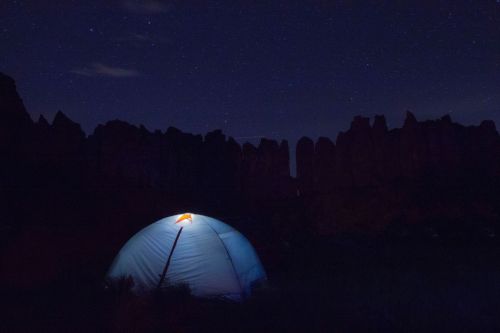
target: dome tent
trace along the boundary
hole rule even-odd
[[[164,218],[146,227],[133,236],[122,248],[109,269],[107,277],[111,279],[116,279],[130,276],[134,282],[132,290],[137,293],[142,293],[166,286],[183,283],[189,285],[192,295],[202,297],[222,297],[233,300],[240,300],[249,295],[253,284],[258,281],[266,279],[266,274],[254,249],[248,240],[235,229],[220,221],[203,215],[187,213]]]

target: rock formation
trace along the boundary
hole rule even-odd
[[[408,112],[402,129],[388,130],[383,116],[376,116],[371,127],[368,118],[355,117],[348,131],[339,133],[336,144],[321,137],[314,146],[310,139],[304,138],[297,143],[297,178],[300,193],[305,194],[311,214],[325,232],[354,227],[358,229],[382,228],[401,217],[406,220],[424,220],[438,214],[445,215],[450,218],[464,218],[482,215],[486,209],[488,216],[496,216],[498,208],[491,198],[498,197],[498,193],[493,184],[497,184],[500,176],[500,140],[493,121],[483,121],[480,126],[463,126],[453,122],[449,116],[431,121],[418,122],[412,113]]]
[[[87,137],[78,124],[59,111],[51,124],[42,116],[34,123],[26,111],[12,79],[2,74],[0,78],[0,138],[2,195],[8,206],[3,219],[9,223],[29,224],[35,215],[37,223],[66,224],[70,215],[73,223],[108,225],[112,228],[121,223],[131,229],[150,222],[152,218],[164,216],[182,210],[198,210],[215,216],[251,216],[267,227],[283,229],[290,225],[287,221],[306,219],[316,232],[328,234],[343,230],[379,231],[400,220],[412,223],[442,216],[453,218],[477,217],[484,220],[495,220],[500,212],[497,201],[500,195],[497,185],[500,175],[500,141],[494,122],[485,121],[479,126],[463,126],[453,122],[448,115],[440,119],[420,122],[408,112],[402,128],[388,129],[384,116],[376,116],[372,125],[367,117],[356,116],[347,131],[339,133],[336,142],[322,136],[315,142],[305,137],[298,141],[296,151],[297,179],[290,177],[289,142],[264,139],[256,146],[246,143],[241,145],[218,129],[203,136],[185,133],[175,128],[154,132],[116,119],[99,126]]]

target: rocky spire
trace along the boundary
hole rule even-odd
[[[414,115],[409,111],[406,112],[406,117],[404,122],[403,129],[408,128],[413,128],[417,125],[417,121]]]
[[[14,149],[16,145],[20,144],[28,139],[32,134],[31,132],[33,123],[24,106],[23,102],[18,93],[16,88],[15,81],[10,77],[4,74],[0,73],[0,149]]]

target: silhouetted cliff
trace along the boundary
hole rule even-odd
[[[42,115],[35,123],[28,115],[11,78],[0,74],[0,142],[2,196],[6,205],[3,222],[14,228],[19,225],[64,225],[68,223],[114,228],[119,225],[124,233],[138,228],[159,217],[185,210],[198,211],[225,217],[250,217],[259,222],[239,227],[253,229],[266,229],[266,233],[292,234],[306,218],[308,227],[315,233],[328,234],[341,230],[378,231],[402,221],[407,224],[433,220],[473,219],[486,223],[497,220],[500,211],[497,203],[500,193],[497,186],[500,175],[500,141],[494,122],[485,121],[479,126],[465,126],[455,123],[447,116],[437,120],[420,122],[409,112],[402,128],[389,130],[383,116],[376,116],[372,125],[367,117],[355,117],[348,131],[339,133],[335,142],[323,137],[314,142],[306,137],[297,142],[297,179],[290,177],[289,143],[263,139],[257,147],[247,143],[241,145],[218,130],[202,136],[185,133],[175,128],[155,132],[117,120],[99,126],[87,137],[78,125],[59,110],[51,124]]]
[[[2,159],[1,173],[2,195],[5,199],[4,223],[15,228],[21,225],[62,225],[66,224],[101,225],[111,228],[119,226],[128,232],[164,215],[176,213],[180,210],[197,211],[225,216],[246,216],[246,212],[258,213],[259,207],[272,208],[274,202],[295,197],[295,187],[289,171],[289,143],[263,139],[257,147],[249,144],[241,145],[218,130],[202,136],[185,133],[175,128],[152,132],[141,126],[137,127],[116,119],[98,127],[87,137],[79,126],[59,110],[50,124],[42,115],[36,122],[32,121],[25,109],[12,79],[2,74],[0,78],[0,155]]]
[[[299,190],[319,227],[326,233],[337,229],[380,229],[395,221],[403,220],[408,223],[434,219],[496,219],[498,212],[496,201],[498,197],[497,185],[500,174],[500,143],[498,134],[492,121],[483,121],[480,126],[464,126],[452,122],[449,116],[433,121],[418,122],[412,114],[408,112],[403,128],[388,130],[383,116],[376,116],[371,127],[368,117],[355,117],[348,131],[339,133],[336,144],[325,138],[320,138],[315,145],[309,138],[302,138],[297,144],[297,177]]]

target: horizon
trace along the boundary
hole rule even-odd
[[[117,121],[126,123],[137,128],[144,127],[148,132],[152,133],[159,131],[163,134],[170,128],[175,128],[186,134],[192,134],[204,138],[206,134],[216,131],[220,131],[228,138],[232,138],[241,145],[245,143],[249,143],[255,146],[256,145],[247,139],[259,140],[264,139],[273,140],[278,142],[285,141],[292,144],[294,142],[286,138],[274,138],[263,135],[236,137],[224,132],[224,128],[215,128],[209,129],[204,132],[190,132],[178,127],[174,125],[168,125],[164,128],[151,128],[142,123],[133,123],[121,118],[116,118],[107,120],[101,123],[97,123],[91,130],[86,130],[81,123],[71,117],[63,110],[59,109],[53,113],[51,118],[42,113],[36,114],[32,113],[26,105],[26,101],[20,92],[20,96],[32,121],[37,123],[42,116],[50,125],[54,120],[58,112],[60,112],[69,119],[80,126],[86,137],[94,134],[96,127],[103,126],[110,122]],[[355,114],[349,122],[349,126],[353,122],[355,118],[360,117],[369,119],[369,126],[372,127],[375,117],[380,116],[384,117],[388,131],[402,128],[409,113],[414,116],[419,123],[430,121],[436,121],[441,120],[446,117],[450,117],[451,122],[463,126],[479,126],[486,121],[492,121],[495,125],[496,131],[496,121],[492,119],[478,119],[476,123],[465,124],[455,120],[450,113],[445,113],[440,116],[432,118],[420,119],[410,110],[405,110],[402,114],[402,120],[400,125],[393,125],[388,122],[385,114],[375,114],[372,116],[367,116],[360,114]],[[346,129],[341,129],[333,136],[322,135],[312,136],[302,135],[295,140],[295,144],[301,139],[305,137],[309,138],[315,142],[320,138],[328,138],[334,143],[336,142],[339,134],[348,131],[349,127],[344,128]],[[18,81],[14,78],[6,73],[0,73],[13,79],[18,89],[19,86]]]
[[[57,111],[50,120],[44,115],[40,113],[36,119],[26,106],[26,101],[20,93],[21,98],[31,120],[36,123],[42,116],[51,125],[59,112],[60,112],[71,121],[80,126],[86,138],[94,134],[96,129],[100,126],[106,126],[109,122],[118,121],[139,128],[143,127],[151,134],[159,130],[164,135],[170,127],[179,130],[184,133],[199,136],[204,140],[206,135],[211,132],[220,131],[227,139],[231,138],[237,142],[240,147],[247,143],[255,147],[259,147],[261,140],[270,140],[275,141],[279,144],[285,141],[288,145],[289,161],[290,175],[293,179],[297,177],[297,145],[300,140],[304,138],[309,138],[315,143],[321,138],[326,138],[334,144],[337,142],[339,134],[347,132],[349,130],[352,123],[357,117],[367,118],[370,127],[373,127],[375,117],[382,116],[386,123],[388,132],[395,130],[402,129],[405,121],[410,114],[416,118],[417,122],[422,123],[428,121],[438,121],[444,118],[449,117],[452,123],[462,126],[469,127],[475,127],[479,126],[486,121],[492,121],[497,132],[496,123],[493,119],[485,119],[479,120],[477,124],[463,124],[454,120],[449,113],[433,119],[426,119],[420,120],[409,110],[406,111],[401,125],[391,127],[388,122],[385,114],[376,114],[372,117],[360,115],[354,115],[350,122],[348,127],[344,129],[340,129],[335,136],[325,136],[319,135],[315,137],[303,135],[292,141],[285,138],[271,138],[263,136],[247,137],[234,137],[224,132],[223,128],[217,128],[201,133],[193,133],[171,125],[164,129],[157,128],[151,129],[143,124],[134,124],[119,118],[108,120],[106,122],[97,124],[92,131],[87,132],[80,123],[71,118],[62,110]],[[0,73],[14,80],[16,87],[18,87],[18,81],[5,73]]]

